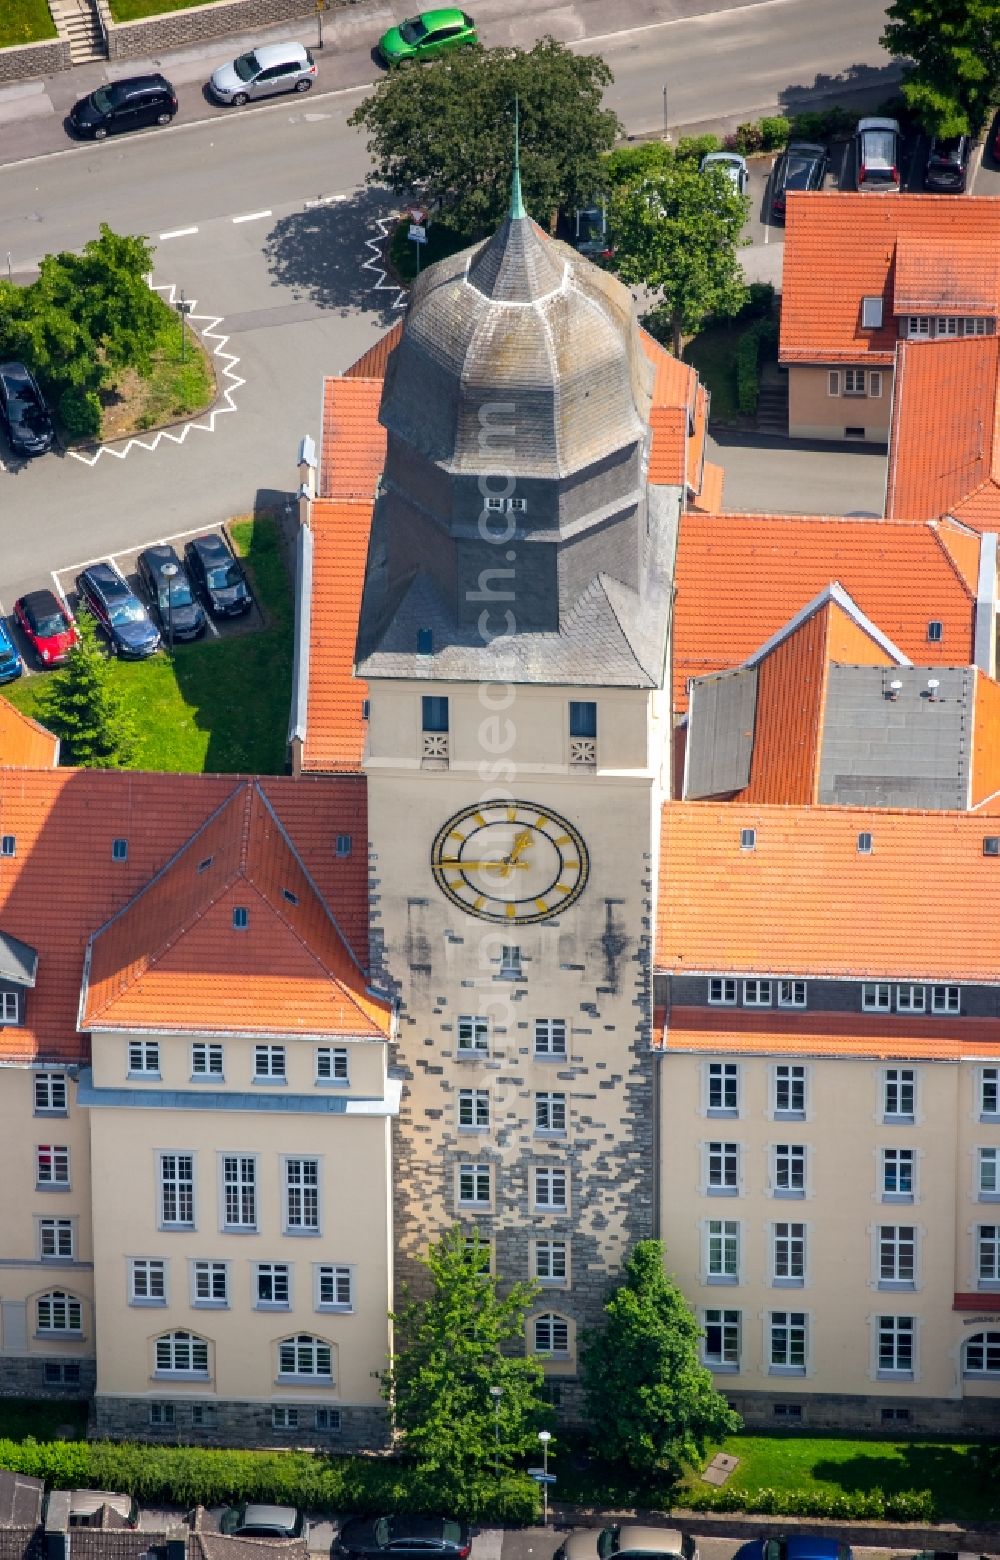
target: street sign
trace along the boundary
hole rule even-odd
[[[414,206],[408,209],[408,216],[411,223],[419,225],[428,225],[428,214],[425,208],[418,206]]]
[[[541,1484],[554,1485],[557,1481],[556,1475],[548,1473],[544,1470],[539,1468],[527,1469],[529,1477]]]
[[[422,244],[427,242],[426,230],[424,226],[416,223],[411,223],[409,227],[408,239],[417,243]]]

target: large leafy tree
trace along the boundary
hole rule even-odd
[[[112,666],[100,648],[93,619],[82,612],[78,620],[79,640],[71,652],[65,666],[47,676],[35,709],[36,716],[61,742],[61,763],[92,768],[125,768],[134,761],[137,743],[135,727],[124,705],[121,693],[112,680]]]
[[[703,1457],[709,1442],[739,1429],[741,1421],[714,1387],[710,1373],[697,1359],[700,1329],[675,1280],[665,1272],[663,1243],[649,1239],[636,1244],[624,1268],[623,1282],[605,1305],[605,1326],[585,1334],[582,1353],[583,1376],[591,1423],[599,1428],[600,1456],[647,1476],[658,1475],[677,1481],[685,1467]]]
[[[427,1297],[409,1298],[394,1319],[396,1347],[382,1384],[404,1453],[411,1458],[437,1501],[462,1494],[474,1480],[493,1471],[497,1457],[503,1471],[535,1446],[538,1418],[546,1409],[539,1395],[544,1375],[538,1358],[524,1355],[525,1313],[535,1294],[534,1287],[517,1282],[501,1295],[489,1267],[489,1249],[476,1238],[470,1244],[457,1226],[446,1232],[423,1259],[431,1282]],[[489,1389],[499,1386],[499,1443],[497,1436],[497,1407]]]
[[[625,283],[646,288],[669,327],[675,356],[680,354],[683,335],[695,333],[709,316],[737,314],[749,296],[738,256],[748,203],[722,171],[700,173],[697,158],[660,153],[632,167],[626,154],[617,154],[611,168],[610,222],[615,246],[614,268]]]
[[[947,135],[980,130],[995,100],[1000,82],[1000,0],[895,0],[887,9],[887,24],[881,40],[885,48],[895,57],[914,62],[903,80],[903,94],[915,118],[931,133]]]
[[[509,203],[516,98],[519,103],[522,188],[527,211],[545,226],[553,209],[587,202],[602,186],[602,154],[611,148],[621,127],[616,115],[602,107],[602,91],[614,78],[601,57],[577,54],[548,36],[528,51],[513,48],[471,49],[407,69],[394,69],[352,114],[349,123],[364,128],[375,165],[368,182],[388,185],[398,194],[438,203],[456,228],[471,240],[495,230]]]

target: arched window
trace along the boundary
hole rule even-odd
[[[39,1297],[37,1301],[37,1329],[39,1333],[82,1333],[82,1307],[79,1299],[62,1291],[53,1291]]]
[[[973,1334],[964,1343],[963,1375],[968,1376],[991,1376],[1000,1375],[1000,1331],[990,1331]]]
[[[299,1334],[282,1340],[279,1344],[279,1377],[309,1378],[327,1381],[332,1380],[332,1348],[329,1343],[307,1334]]]
[[[207,1378],[209,1373],[208,1341],[184,1330],[176,1330],[157,1337],[155,1344],[155,1373],[159,1376],[167,1374],[195,1375]]]
[[[569,1351],[569,1325],[566,1319],[554,1313],[546,1313],[537,1317],[534,1322],[534,1352],[538,1354],[551,1355],[566,1355]]]

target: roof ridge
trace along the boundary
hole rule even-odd
[[[839,581],[832,581],[800,609],[756,651],[740,665],[749,669],[758,665],[784,641],[789,638],[822,609],[830,605],[836,605],[850,617],[852,621],[888,654],[892,655],[900,665],[911,666],[911,661],[866,615]]]
[[[936,544],[946,559],[949,566],[969,600],[974,602],[976,598],[976,592],[971,590],[949,549],[946,545],[940,533],[938,521],[928,521],[926,523],[934,538]],[[986,482],[979,484],[972,492],[978,492],[984,486]]]

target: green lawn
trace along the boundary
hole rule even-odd
[[[113,22],[126,22],[139,20],[204,4],[210,3],[210,0],[109,0]]]
[[[445,222],[434,219],[426,229],[427,242],[419,246],[408,238],[409,220],[404,218],[395,228],[389,242],[388,258],[391,266],[402,282],[409,284],[417,272],[417,251],[419,247],[419,268],[423,270],[433,263],[470,245],[469,237],[457,232]]]
[[[0,7],[0,47],[26,44],[55,37],[56,28],[45,0],[4,0]]]
[[[15,1398],[0,1398],[0,1438],[22,1441],[30,1436],[39,1441],[55,1440],[58,1427],[73,1426],[73,1439],[84,1439],[88,1412],[86,1400],[42,1401]]]
[[[269,625],[261,632],[223,632],[220,639],[209,636],[195,644],[177,645],[172,660],[163,652],[144,662],[114,661],[112,673],[124,692],[141,737],[134,768],[175,772],[235,772],[273,774],[283,772],[291,688],[293,612],[290,587],[274,520],[268,516],[233,523],[230,530],[235,546],[247,563],[257,600],[264,604]],[[34,675],[4,689],[4,695],[20,709],[31,715],[44,678]]]

